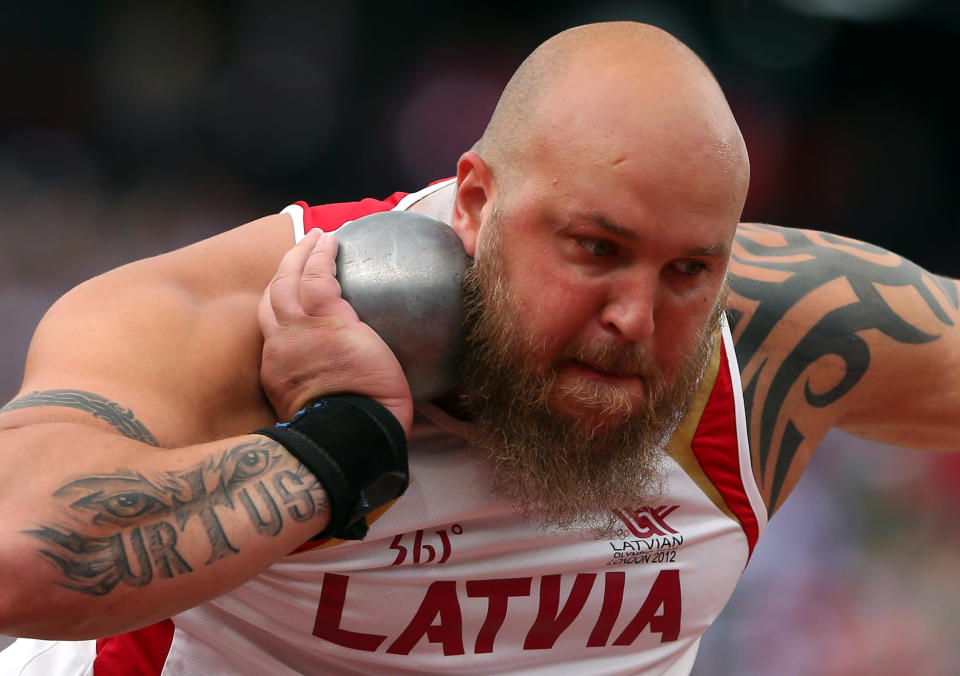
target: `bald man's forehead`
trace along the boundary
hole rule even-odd
[[[498,106],[498,124],[491,124],[488,149],[497,173],[507,166],[514,181],[531,171],[546,179],[554,166],[565,165],[572,171],[604,172],[616,165],[627,164],[637,173],[655,174],[663,180],[684,183],[691,171],[706,172],[716,175],[715,186],[735,185],[731,194],[745,192],[749,168],[742,137],[721,89],[709,70],[689,48],[660,29],[626,21],[577,27],[551,38],[524,62]]]
[[[530,123],[530,139],[541,146],[557,146],[561,152],[589,152],[594,155],[651,154],[699,154],[706,151],[734,158],[742,140],[739,130],[725,102],[695,89],[681,90],[673,84],[655,80],[625,84],[610,72],[594,71],[594,78],[578,79],[571,77],[567,87],[559,87],[541,100]]]
[[[541,98],[529,122],[530,140],[543,146],[562,145],[569,152],[589,152],[595,155],[656,155],[688,157],[692,160],[709,160],[729,163],[729,170],[747,171],[748,163],[741,133],[720,87],[708,70],[679,50],[671,48],[664,53],[658,50],[656,63],[609,53],[596,60],[583,59],[571,65]]]

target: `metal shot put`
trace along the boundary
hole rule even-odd
[[[374,329],[391,349],[403,369],[415,402],[428,401],[452,390],[457,385],[462,354],[462,330],[463,312],[460,285],[464,271],[471,262],[461,242],[449,225],[415,213],[390,211],[363,217],[345,224],[334,232],[340,245],[335,264],[343,298],[356,310],[359,318]]]

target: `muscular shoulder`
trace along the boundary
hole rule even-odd
[[[919,375],[925,389],[944,377],[944,358],[957,351],[958,287],[955,281],[933,275],[902,257],[878,247],[828,233],[746,223],[738,229],[729,274],[731,291],[729,309],[741,370],[756,474],[771,506],[776,508],[794,485],[820,439],[832,426],[841,426],[868,437],[901,444],[916,439],[950,412],[939,410],[917,391],[913,404],[898,403]],[[923,411],[937,420],[918,422]]]

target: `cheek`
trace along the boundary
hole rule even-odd
[[[665,304],[656,318],[657,345],[660,349],[662,359],[674,367],[682,366],[697,347],[703,336],[703,331],[709,322],[716,300],[707,296],[700,296],[681,303]]]
[[[508,280],[519,308],[519,318],[530,335],[547,343],[568,344],[584,332],[584,328],[596,314],[596,304],[588,287],[541,268],[531,267],[524,270],[517,270]]]

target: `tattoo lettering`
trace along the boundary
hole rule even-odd
[[[276,537],[282,531],[286,517],[296,522],[308,521],[328,508],[324,491],[316,478],[272,441],[265,439],[239,444],[196,468],[149,477],[136,472],[119,471],[109,475],[82,478],[68,483],[54,493],[54,497],[66,501],[66,509],[75,521],[88,524],[89,528],[46,525],[25,532],[45,543],[38,552],[62,572],[61,586],[83,593],[103,596],[121,584],[140,588],[158,578],[170,578],[191,572],[201,565],[205,566],[238,553],[220,517],[232,514],[242,514],[255,531],[265,537]],[[200,524],[208,549],[205,560],[191,560],[179,547],[179,536],[191,522]],[[92,534],[110,526],[121,530],[104,538]],[[194,553],[192,559],[203,559]]]
[[[76,390],[61,389],[59,390],[37,391],[19,398],[0,408],[0,413],[19,409],[48,406],[67,407],[84,411],[109,424],[126,437],[155,446],[159,444],[144,424],[133,415],[132,411],[93,393]]]
[[[921,267],[878,247],[829,234],[752,224],[740,226],[733,256],[739,274],[729,274],[731,290],[756,305],[748,317],[737,311],[730,316],[738,334],[736,349],[742,372],[754,371],[744,388],[748,426],[754,431],[754,416],[759,416],[759,436],[755,438],[763,483],[770,486],[770,509],[777,504],[793,459],[804,438],[796,420],[786,419],[778,443],[774,437],[786,398],[795,386],[802,383],[804,400],[812,407],[823,408],[842,398],[863,378],[871,362],[871,352],[863,334],[872,329],[901,344],[920,344],[938,340],[939,334],[922,331],[887,304],[880,288],[911,288],[944,327],[954,323],[942,299],[956,311],[960,305],[955,284],[925,272]],[[835,280],[842,280],[857,300],[828,311],[811,326],[782,361],[774,361],[760,348],[788,313],[809,296]],[[841,379],[825,391],[816,391],[802,378],[810,365],[827,356],[839,358],[844,366]],[[761,376],[771,383],[762,394],[758,388]],[[775,235],[778,244],[772,246],[766,236]],[[942,293],[941,299],[933,292],[934,287]]]

